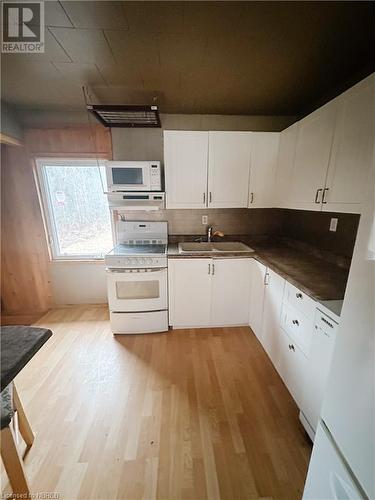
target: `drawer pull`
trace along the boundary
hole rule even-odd
[[[296,293],[296,298],[300,299],[304,298],[303,297],[302,293]]]
[[[288,344],[289,350],[295,351],[295,348],[293,344],[289,344],[289,346]]]
[[[292,323],[295,325],[299,326],[299,321],[297,320],[292,320]]]

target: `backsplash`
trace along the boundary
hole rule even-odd
[[[298,242],[302,252],[309,248],[330,261],[330,255],[343,257],[344,266],[352,255],[360,216],[355,214],[331,213],[271,208],[263,209],[174,209],[155,211],[130,211],[126,213],[126,220],[150,221],[168,221],[168,230],[170,235],[204,235],[207,227],[202,224],[202,215],[208,215],[208,225],[212,225],[215,230],[221,230],[227,235],[269,236],[280,237],[286,240]],[[338,218],[337,232],[329,232],[330,219],[334,217]]]
[[[282,212],[278,209],[270,209],[205,209],[201,210],[195,209],[174,209],[155,211],[130,211],[126,213],[126,220],[159,221],[168,221],[168,231],[170,235],[203,235],[206,231],[206,226],[202,224],[202,215],[208,215],[208,225],[212,225],[215,230],[221,230],[227,235],[271,235],[276,234],[282,221]]]
[[[353,252],[360,216],[359,214],[337,213],[308,211],[285,209],[280,209],[282,220],[282,226],[280,232],[282,236],[308,244],[317,249],[325,252],[329,252],[351,258]],[[330,223],[331,218],[338,218],[337,232],[329,231]]]

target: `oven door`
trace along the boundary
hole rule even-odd
[[[167,309],[167,268],[158,269],[115,269],[107,270],[107,276],[108,298],[110,311],[115,312],[140,312],[164,310]]]
[[[148,164],[144,163],[138,164],[136,163],[132,165],[122,165],[120,164],[107,166],[107,182],[109,191],[113,192],[136,191],[150,191],[150,169]]]

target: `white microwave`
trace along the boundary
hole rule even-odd
[[[106,166],[107,184],[109,192],[149,191],[161,191],[161,176],[160,161],[107,161]]]

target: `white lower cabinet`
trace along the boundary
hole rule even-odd
[[[211,259],[170,259],[168,263],[169,299],[169,321],[171,325],[180,327],[199,326],[210,326],[211,294],[212,281],[211,278]]]
[[[250,260],[250,273],[251,289],[250,294],[249,317],[249,325],[252,330],[260,341],[262,337],[263,304],[264,300],[264,295],[265,283],[267,268],[262,264],[254,259]]]
[[[208,258],[194,259],[169,259],[168,269],[169,279],[169,311],[170,325],[176,328],[241,325],[248,323],[248,310],[250,287],[250,274],[249,265],[250,259],[246,258],[224,259],[212,259]]]
[[[263,316],[261,341],[263,346],[274,365],[276,369],[279,369],[280,359],[280,344],[281,328],[280,319],[285,283],[285,279],[282,278],[272,270],[268,269],[267,272],[264,296]]]
[[[302,396],[303,392],[303,384],[306,367],[307,358],[293,340],[281,329],[280,342],[280,353],[279,368],[278,370],[280,375],[299,408],[301,407]]]
[[[216,259],[212,261],[212,296],[211,319],[211,324],[216,325],[226,325],[247,324],[248,320],[248,306],[250,290],[250,284],[249,259]]]

